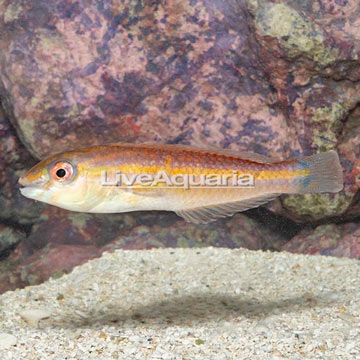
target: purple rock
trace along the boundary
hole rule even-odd
[[[328,224],[319,226],[314,229],[306,229],[302,231],[287,243],[280,249],[290,252],[313,255],[324,255],[340,257],[347,257],[359,259],[360,254],[360,225],[356,223],[349,223],[342,225]]]

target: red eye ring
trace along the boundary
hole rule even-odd
[[[71,179],[73,175],[74,171],[73,166],[69,163],[64,161],[60,161],[55,164],[51,169],[50,174],[53,180],[57,181],[58,182],[65,182]]]

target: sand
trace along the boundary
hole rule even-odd
[[[5,293],[0,296],[0,359],[178,359],[360,359],[360,269],[358,260],[241,250],[203,248],[199,249],[166,249],[143,251],[117,251],[103,256],[74,269],[72,273],[55,280],[51,279],[43,284]]]

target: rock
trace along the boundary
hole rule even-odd
[[[48,244],[40,249],[32,249],[31,254],[28,253],[26,241],[20,244],[10,256],[0,262],[0,293],[24,287],[28,285],[32,285],[41,283],[51,277],[56,278],[61,277],[63,274],[68,273],[76,266],[84,263],[90,259],[100,256],[101,253],[98,247],[91,245]]]
[[[308,228],[303,230],[292,239],[281,247],[281,249],[289,252],[313,255],[324,255],[340,257],[347,257],[359,259],[360,255],[360,226],[356,223],[349,223],[341,225],[332,224],[320,225],[314,229]]]
[[[180,6],[169,3],[160,5],[156,2],[139,3],[127,0],[120,4],[110,1],[81,0],[71,5],[38,0],[5,1],[0,4],[0,10],[4,15],[0,21],[0,94],[9,117],[26,147],[37,159],[61,150],[87,145],[122,141],[133,142],[180,143],[245,150],[282,158],[306,155],[335,148],[339,149],[347,180],[355,185],[338,195],[283,196],[279,212],[297,221],[316,221],[326,218],[357,215],[360,210],[352,207],[359,184],[354,167],[360,157],[350,149],[356,147],[357,135],[346,127],[360,100],[359,34],[356,30],[359,11],[355,0],[329,2],[325,0],[314,2],[299,0],[260,1],[256,0],[231,0],[226,2],[195,0],[182,1]]]
[[[18,265],[19,265],[19,261],[17,259],[13,259],[10,255],[10,257],[0,260],[0,294],[10,290],[14,290],[18,288],[22,288],[28,284],[21,279],[21,270]]]
[[[0,257],[6,257],[14,246],[15,246],[23,240],[25,239],[25,233],[22,232],[14,229],[10,227],[6,226],[0,224]]]
[[[347,193],[350,204],[346,211],[346,215],[350,218],[358,216],[360,212],[360,203],[358,199],[360,183],[360,146],[359,148],[360,140],[360,106],[357,106],[350,115],[344,127],[339,148],[344,160],[344,177],[345,195]]]
[[[131,228],[136,225],[136,218],[126,214],[101,214],[97,215],[72,212],[46,205],[39,218],[33,226],[27,238],[18,245],[10,257],[0,263],[0,293],[33,284],[38,284],[46,280],[50,277],[57,277],[69,272],[76,266],[101,255],[101,247],[114,240],[121,234],[127,235]],[[161,216],[149,213],[142,217],[144,223],[153,222],[156,216],[161,222]]]
[[[20,311],[19,314],[29,325],[34,327],[38,327],[40,320],[48,318],[51,316],[51,311],[47,309],[25,309],[27,310]]]
[[[245,215],[239,214],[229,219],[222,219],[212,224],[198,225],[187,223],[172,212],[139,212],[120,214],[92,214],[72,212],[54,207],[48,207],[41,215],[38,222],[34,225],[25,243],[18,247],[13,257],[17,259],[27,256],[37,250],[50,244],[85,245],[90,245],[100,248],[108,246],[112,247],[114,241],[126,248],[146,248],[166,246],[175,247],[179,246],[184,247],[204,246],[245,247],[249,249],[267,249],[272,248],[277,249],[284,240],[281,235],[277,234]]]
[[[16,345],[17,343],[17,339],[14,335],[6,333],[0,333],[0,350],[3,350],[8,349],[12,346]]]
[[[349,116],[338,137],[338,150],[344,171],[344,190],[337,194],[324,194],[283,196],[281,200],[282,205],[277,212],[294,220],[300,222],[316,222],[325,218],[332,220],[336,217],[340,216],[342,221],[345,219],[352,219],[360,214],[360,204],[358,200],[358,196],[360,187],[360,149],[358,145],[360,142],[360,106],[356,106]]]
[[[196,225],[187,223],[172,213],[160,212],[156,214],[148,212],[140,212],[129,215],[118,214],[111,217],[79,214],[66,211],[52,207],[42,214],[40,223],[33,226],[30,236],[20,244],[6,261],[1,263],[2,269],[0,273],[0,293],[12,289],[41,283],[51,277],[60,277],[65,273],[69,273],[74,267],[101,255],[105,251],[113,251],[120,248],[125,249],[146,249],[162,247],[202,247],[207,246],[237,248],[242,247],[255,250],[262,249],[278,250],[286,240],[280,235],[271,231],[264,226],[242,214],[235,215],[231,220],[223,219],[208,225]]]
[[[38,220],[33,226],[26,242],[26,251],[30,253],[49,244],[87,245],[91,245],[100,247],[115,239],[120,233],[125,233],[131,229],[134,224],[133,220],[130,216],[122,214],[95,214],[72,212],[52,206],[47,206],[41,214]]]
[[[41,283],[51,277],[57,278],[62,276],[63,274],[68,273],[76,266],[82,264],[91,259],[100,256],[99,249],[94,246],[88,245],[78,246],[80,245],[48,245],[42,249],[35,251],[31,256],[21,259],[15,273],[19,276],[24,283],[28,285],[32,285]]]
[[[333,220],[335,217],[344,215],[346,213],[346,217],[351,217],[348,210],[357,192],[349,193],[344,191],[336,194],[310,194],[300,195],[282,196],[281,201],[282,206],[279,210],[278,213],[295,221],[304,223],[309,222],[316,222],[323,219]]]
[[[315,152],[335,149],[337,144],[345,174],[345,190],[337,195],[325,194],[282,196],[282,206],[278,212],[296,221],[312,221],[344,215],[351,217],[350,207],[359,188],[359,181],[354,176],[354,167],[359,158],[356,147],[357,138],[353,131],[348,131],[350,119],[360,100],[360,64],[358,57],[360,46],[358,32],[354,31],[353,23],[359,14],[356,1],[334,2],[323,1],[315,2],[308,2],[293,0],[288,2],[282,1],[276,3],[267,1],[248,0],[249,8],[254,20],[254,31],[261,48],[259,56],[267,60],[263,62],[264,71],[272,86],[276,89],[277,97],[276,107],[280,109],[286,117],[287,126],[291,129],[290,136],[296,136],[301,148],[301,154],[308,155]],[[349,137],[353,140],[348,141],[344,144],[345,137]]]
[[[119,248],[126,249],[144,249],[164,247],[201,247],[208,246],[232,248],[244,248],[255,250],[279,249],[284,240],[280,235],[273,233],[255,221],[241,214],[237,214],[231,220],[221,219],[216,222],[205,225],[199,225],[186,223],[181,219],[174,219],[169,216],[169,223],[155,223],[151,225],[141,225],[136,227],[126,236],[121,235],[114,241],[103,247],[101,251],[112,251]]]
[[[20,194],[18,183],[20,172],[14,170],[8,167],[3,173],[6,178],[5,183],[0,188],[0,222],[1,220],[15,224],[30,225],[36,221],[40,215],[41,211],[46,207],[43,203],[31,200],[26,198]]]
[[[112,2],[78,1],[75,6],[58,6],[45,0],[25,1],[15,3],[6,1],[1,4],[0,9],[5,15],[0,23],[0,30],[3,34],[0,46],[3,55],[0,59],[0,81],[7,111],[28,149],[38,158],[60,150],[92,144],[124,141],[205,144],[276,154],[280,150],[283,157],[300,151],[299,142],[285,125],[284,113],[272,110],[276,95],[266,80],[258,53],[258,48],[249,27],[249,16],[245,1],[230,1],[220,4],[215,1],[184,1],[179,8],[171,4],[124,2],[116,6]]]
[[[11,223],[30,224],[39,216],[40,212],[44,205],[38,202],[31,201],[20,194],[18,186],[18,179],[23,169],[35,164],[36,160],[32,158],[28,152],[18,139],[14,130],[4,115],[0,105],[0,195],[0,221],[5,220]]]

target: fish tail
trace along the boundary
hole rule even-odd
[[[299,184],[298,193],[305,194],[305,193],[338,192],[343,189],[343,172],[337,152],[333,150],[321,153],[299,159],[297,166],[303,169],[307,169],[310,174],[299,179]]]

